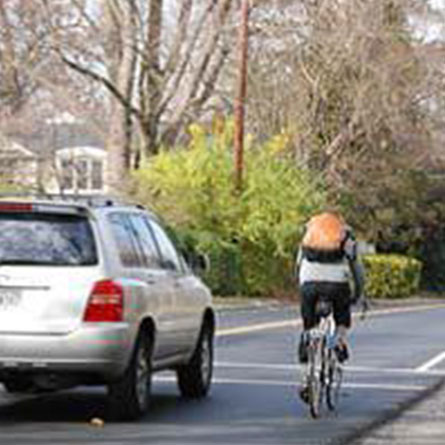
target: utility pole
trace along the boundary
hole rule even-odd
[[[241,0],[241,17],[238,34],[238,69],[237,90],[234,108],[235,118],[234,141],[235,182],[235,190],[239,193],[242,189],[244,164],[243,160],[244,142],[244,124],[245,106],[247,87],[247,69],[248,47],[248,20],[250,9],[250,0]]]

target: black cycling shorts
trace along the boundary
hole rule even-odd
[[[316,313],[316,305],[319,298],[321,296],[332,301],[333,307],[333,314],[336,325],[341,325],[349,328],[351,325],[351,291],[348,283],[320,282],[307,282],[302,285],[300,289],[301,297],[301,312],[303,320],[304,328],[306,330],[310,329],[317,325],[318,321]]]

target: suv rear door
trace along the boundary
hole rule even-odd
[[[100,267],[93,227],[86,208],[40,204],[1,202],[0,207],[0,333],[21,334],[62,334],[70,332],[81,324],[85,303],[89,296],[93,284],[100,274]]]
[[[154,315],[156,319],[156,340],[154,352],[154,360],[167,358],[177,352],[177,341],[175,333],[174,290],[172,282],[168,274],[161,266],[161,260],[157,246],[144,222],[142,214],[123,211],[114,211],[108,215],[114,238],[116,242],[120,259],[122,277],[130,277],[144,285],[137,287],[143,292],[142,299],[138,301],[138,296],[134,295],[131,304],[134,309],[129,312],[130,322],[137,322],[147,314]],[[135,290],[134,285],[131,290]]]
[[[175,311],[177,335],[181,351],[188,351],[195,343],[197,335],[199,331],[203,309],[200,303],[200,294],[199,281],[191,274],[171,240],[164,229],[157,221],[150,219],[148,222],[159,246],[161,254],[163,267],[165,268],[172,280],[175,291],[176,298]]]

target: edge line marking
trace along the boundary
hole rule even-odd
[[[434,376],[445,376],[445,370],[418,370],[418,368],[382,368],[362,366],[347,366],[345,366],[345,371],[368,373],[395,374],[405,374],[409,375],[414,374],[422,374]],[[292,364],[281,364],[259,363],[243,363],[220,361],[222,362],[215,362],[215,368],[252,369],[266,369],[280,371],[293,371],[300,370],[305,366],[298,363]]]
[[[415,369],[416,372],[419,373],[426,372],[441,362],[445,359],[445,350]]]

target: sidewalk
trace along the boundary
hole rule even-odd
[[[352,442],[353,445],[441,445],[445,444],[445,382],[442,382],[436,390],[428,394],[407,408],[397,417],[393,420],[377,428],[372,430],[361,439]]]

